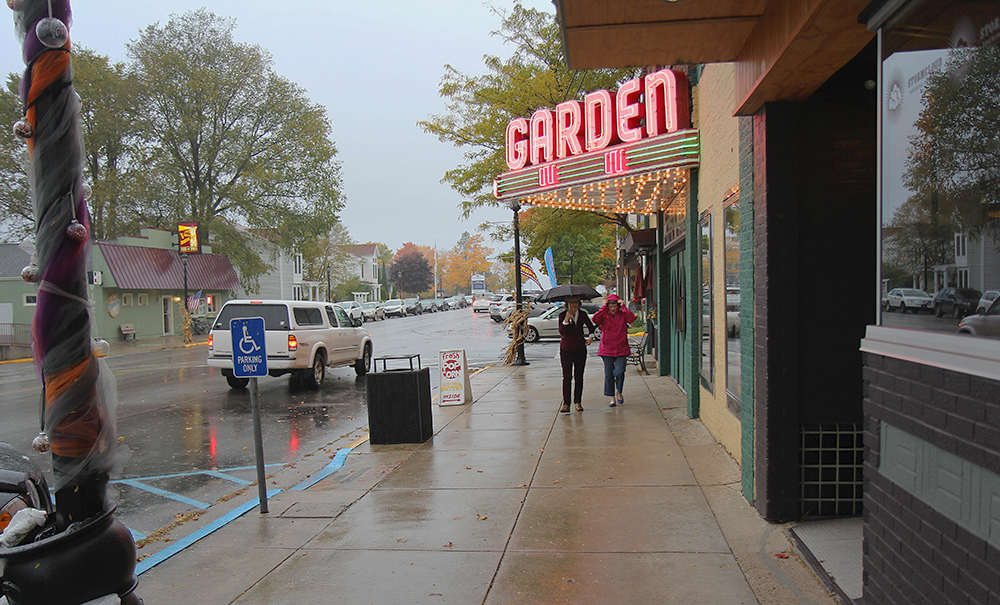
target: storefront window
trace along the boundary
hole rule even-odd
[[[712,337],[714,330],[712,279],[712,243],[711,212],[706,212],[701,218],[699,223],[700,257],[700,272],[699,281],[701,285],[701,295],[702,299],[701,310],[701,375],[706,388],[713,390],[713,360]]]
[[[1000,326],[983,293],[1000,289],[1000,163],[997,159],[1000,148],[1000,60],[1000,2],[929,1],[909,4],[883,27],[881,39],[882,73],[882,148],[881,231],[882,325],[948,333],[964,332],[981,336],[1000,336]]]
[[[738,202],[738,194],[732,196],[724,210],[725,244],[725,297],[726,353],[727,357],[726,370],[726,389],[728,399],[739,402],[741,394],[741,352],[740,329],[740,304],[741,300],[740,289],[740,212]]]

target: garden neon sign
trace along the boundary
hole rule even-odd
[[[690,127],[689,82],[684,74],[673,70],[662,70],[651,74],[625,82],[614,94],[605,90],[594,91],[586,95],[583,101],[571,100],[558,104],[554,109],[540,109],[534,112],[530,119],[516,118],[508,123],[505,133],[505,157],[508,168],[513,170],[601,150],[614,145],[632,143]],[[610,166],[614,173],[624,167]],[[622,159],[613,156],[609,161],[613,163]]]

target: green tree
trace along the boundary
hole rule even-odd
[[[123,233],[135,233],[142,223],[144,200],[132,186],[137,180],[137,174],[147,169],[139,159],[143,155],[147,141],[138,119],[141,112],[136,79],[128,73],[124,63],[112,63],[108,57],[100,55],[89,49],[77,46],[73,53],[74,86],[82,100],[81,123],[85,145],[85,175],[94,193],[88,202],[91,219],[91,235],[98,239],[112,238]]]
[[[34,233],[34,218],[26,170],[27,152],[25,143],[14,135],[11,128],[0,129],[0,217],[0,234],[4,241],[18,242]],[[23,108],[17,92],[19,77],[15,74],[9,74],[5,87],[0,90],[0,122],[7,124],[13,124],[23,116]]]
[[[225,226],[234,223],[271,231],[282,248],[301,248],[305,241],[325,235],[337,221],[337,213],[342,206],[339,162],[335,161],[336,148],[330,140],[330,125],[323,107],[311,102],[300,87],[275,73],[270,54],[260,46],[237,42],[233,36],[235,22],[202,9],[172,16],[166,25],[152,24],[127,45],[131,71],[138,83],[145,112],[139,126],[151,137],[145,160],[149,177],[140,188],[150,197],[147,212],[159,220],[189,219],[202,222],[214,235],[217,250],[231,254],[247,287],[265,268],[240,252],[247,249],[240,230]]]
[[[571,275],[574,283],[595,286],[604,282],[615,265],[615,244],[614,231],[617,227],[608,223],[603,217],[594,213],[552,208],[538,207],[521,212],[522,238],[525,244],[524,256],[542,261],[546,250],[552,248],[556,267],[558,283],[569,283]],[[573,261],[571,266],[570,253],[571,247]]]
[[[466,219],[479,207],[500,205],[492,193],[493,179],[507,169],[504,157],[504,134],[507,123],[515,117],[529,117],[537,108],[550,107],[570,99],[582,99],[587,92],[599,89],[615,89],[620,83],[637,76],[639,70],[629,69],[583,71],[567,69],[558,25],[551,14],[523,7],[518,1],[510,11],[492,9],[501,20],[500,29],[492,33],[515,48],[508,60],[488,55],[483,58],[488,74],[479,76],[467,75],[447,64],[438,92],[446,101],[447,112],[417,123],[424,131],[437,136],[440,140],[465,149],[464,164],[446,172],[442,180],[464,196],[460,206]],[[625,225],[623,216],[605,215],[605,220]]]

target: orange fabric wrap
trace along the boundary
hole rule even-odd
[[[87,456],[97,441],[104,419],[98,406],[94,405],[93,399],[94,389],[90,390],[88,401],[83,401],[81,407],[71,412],[55,427],[50,436],[52,452],[57,455],[77,458]],[[59,373],[47,376],[45,394],[47,407],[81,376],[90,361],[89,358]]]
[[[32,67],[32,84],[28,94],[27,103],[28,109],[25,116],[32,127],[36,127],[36,110],[34,104],[39,95],[54,82],[62,77],[70,67],[71,59],[69,52],[46,52],[37,58]],[[33,153],[34,143],[34,137],[27,140],[29,155]]]

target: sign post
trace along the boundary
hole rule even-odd
[[[260,514],[268,514],[266,485],[259,403],[258,398],[258,377],[267,376],[267,359],[264,335],[264,320],[261,316],[252,318],[232,319],[230,325],[233,348],[233,373],[236,378],[250,378],[250,395],[252,411]]]

